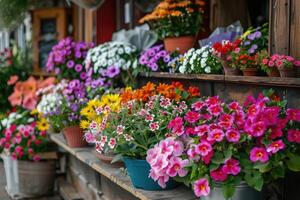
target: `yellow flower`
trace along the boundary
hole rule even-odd
[[[87,105],[93,108],[97,108],[100,107],[101,103],[101,101],[97,99],[92,99],[94,100],[90,100]]]
[[[38,121],[37,122],[37,127],[39,131],[47,131],[49,129],[49,125],[46,119],[47,118],[42,118]]]
[[[37,109],[33,109],[30,113],[31,115],[35,115],[40,113],[39,112]]]
[[[96,117],[96,113],[94,109],[92,108],[94,107],[92,107],[88,105],[89,106],[87,106],[81,110],[80,114],[83,116],[84,116],[88,119],[91,120]]]
[[[247,37],[251,32],[251,30],[247,30],[241,37],[243,39]]]
[[[109,94],[102,96],[101,101],[101,105],[102,107],[109,106],[112,111],[118,111],[120,109],[121,99],[119,95],[120,94]]]
[[[86,120],[81,120],[80,123],[80,127],[83,129],[88,129],[89,128],[90,122]]]

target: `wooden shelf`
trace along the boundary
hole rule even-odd
[[[113,182],[121,187],[138,198],[142,200],[157,200],[161,199],[168,200],[195,200],[197,199],[193,193],[191,189],[184,186],[180,186],[172,190],[160,191],[148,191],[137,189],[133,187],[130,180],[128,176],[118,168],[113,167],[102,162],[92,153],[94,148],[93,147],[77,148],[70,148],[66,143],[65,139],[62,134],[51,134],[51,140],[81,161],[83,162],[102,175],[109,179]]]
[[[300,86],[300,78],[289,78],[271,77],[267,77],[253,76],[255,77],[247,76],[237,76],[219,75],[197,74],[184,74],[176,73],[172,74],[165,72],[153,72],[148,76],[144,74],[140,76],[143,77],[157,78],[170,79],[194,80],[213,82],[223,82],[224,84],[228,83],[237,84],[258,85],[266,86],[283,87],[288,87],[299,88]]]

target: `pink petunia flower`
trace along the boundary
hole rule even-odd
[[[238,102],[231,102],[228,106],[231,110],[235,111],[239,111],[243,109],[242,108],[239,104]]]
[[[263,135],[264,135],[265,131],[266,133],[267,127],[264,121],[259,121],[254,123],[253,123],[250,129],[250,130],[249,134],[253,136],[254,137],[259,137]]]
[[[297,121],[300,122],[300,109],[287,109],[286,114],[288,119],[291,120]]]
[[[196,110],[194,111],[199,111],[207,104],[201,101],[199,101],[194,103],[193,103],[191,107],[192,107],[192,109]]]
[[[272,153],[274,154],[278,152],[280,150],[281,150],[285,148],[285,145],[283,141],[281,140],[276,141],[273,142],[269,145],[268,145],[267,149],[266,149],[268,153]]]
[[[11,76],[7,83],[8,85],[12,85],[16,83],[18,81],[19,77],[16,75],[12,75],[14,76]]]
[[[291,142],[300,143],[300,131],[298,130],[288,130],[287,134],[287,138],[289,142]]]
[[[194,192],[197,197],[206,196],[208,196],[210,192],[210,189],[209,182],[206,178],[202,178],[200,179],[196,181],[195,181],[193,186]]]
[[[208,141],[212,141],[215,142],[213,141],[221,142],[223,139],[225,134],[224,133],[221,129],[215,129],[213,130],[208,133],[208,138],[207,136]]]
[[[181,117],[177,117],[175,118],[169,122],[168,126],[166,127],[172,131],[172,133],[178,136],[181,136],[184,132],[184,128],[183,126],[184,122],[182,118]]]
[[[240,164],[239,166],[239,161],[235,159],[231,158],[232,159],[228,159],[225,163],[222,168],[222,171],[228,174],[234,175],[235,176],[240,173],[241,169]]]
[[[221,106],[217,104],[215,105],[209,106],[208,109],[209,113],[213,115],[214,116],[219,116],[221,114],[222,110]]]
[[[184,119],[190,123],[196,123],[200,118],[200,114],[196,112],[192,111],[188,111],[185,116]]]
[[[204,156],[208,155],[208,153],[212,151],[212,147],[210,143],[204,141],[195,146],[195,153],[200,154],[198,155]]]
[[[177,157],[173,157],[170,159],[170,163],[168,168],[166,172],[170,177],[174,177],[178,175],[178,176],[183,177],[187,175],[188,171],[184,169],[189,163],[189,161],[187,159],[183,160],[181,158]]]
[[[231,129],[227,131],[226,130],[225,136],[226,134],[226,139],[230,142],[237,143],[240,139],[240,134],[237,130]]]
[[[267,151],[263,148],[258,147],[254,147],[250,152],[250,159],[253,163],[254,162],[260,161],[262,163],[266,163],[269,159],[269,157]]]
[[[96,141],[96,139],[94,135],[89,131],[87,132],[86,132],[84,136],[85,140],[89,143],[95,143]]]
[[[33,161],[37,162],[41,160],[41,157],[38,155],[34,155],[33,157]]]
[[[222,168],[220,168],[216,170],[210,172],[210,175],[213,180],[217,182],[223,182],[227,180],[228,176],[228,174],[223,172]]]
[[[209,131],[209,126],[205,124],[204,125],[198,126],[197,125],[194,129],[195,133],[199,136],[203,136],[205,134]]]

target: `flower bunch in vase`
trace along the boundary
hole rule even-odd
[[[94,43],[75,42],[72,38],[68,37],[61,40],[54,46],[49,54],[48,59],[46,64],[46,68],[47,72],[52,72],[57,75],[59,79],[79,79],[84,80],[89,77],[89,73],[83,65],[85,59],[87,55],[89,49],[94,47]]]
[[[128,43],[113,41],[111,42],[108,42],[100,45],[89,50],[88,54],[86,58],[85,62],[87,69],[91,69],[96,74],[95,76],[103,78],[111,81],[116,82],[117,78],[120,76],[124,85],[129,84],[133,84],[134,80],[132,76],[137,76],[139,71],[137,65],[137,56],[138,52],[136,47]]]
[[[221,68],[221,64],[217,58],[212,54],[212,50],[209,46],[205,46],[199,49],[191,49],[186,53],[184,54],[182,62],[179,68],[179,72],[182,73],[186,73],[207,74],[217,74],[220,72]]]
[[[205,4],[205,2],[201,0],[184,1],[174,0],[164,0],[156,7],[152,13],[148,14],[141,19],[140,18],[140,23],[148,23],[151,29],[155,31],[159,37],[159,38],[164,40],[165,47],[167,51],[172,52],[177,49],[181,54],[185,53],[189,49],[193,47],[195,41],[195,37],[198,33],[202,22],[202,15],[203,9],[202,9]]]
[[[181,181],[188,185],[192,186],[196,196],[205,199],[213,199],[217,197],[221,198],[219,193],[223,192],[224,199],[233,198],[237,195],[244,196],[247,200],[255,196],[255,199],[261,199],[261,194],[255,191],[261,191],[265,184],[284,177],[287,171],[300,171],[299,142],[300,110],[294,109],[285,109],[285,103],[277,100],[273,100],[267,96],[261,95],[256,99],[250,95],[243,106],[236,102],[225,103],[217,97],[213,97],[203,98],[193,103],[183,117],[176,117],[169,122],[168,127],[171,133],[175,137],[165,139],[148,151],[148,161],[151,165],[150,175],[153,179],[158,181],[161,186],[164,186],[169,177],[175,177],[175,180]],[[245,188],[250,187],[254,189],[247,189],[246,193],[252,197],[249,198],[244,194],[242,190],[234,190],[241,185]],[[184,148],[172,148],[171,145],[164,145],[170,143],[178,143]],[[178,130],[183,130],[184,134],[178,135]],[[159,152],[160,147],[165,149]]]
[[[222,41],[222,43],[218,42],[216,43],[212,46],[213,50],[213,54],[219,59],[222,64],[225,75],[239,75],[240,72],[239,71],[236,67],[237,66],[232,65],[232,57],[231,53],[237,49],[238,49],[241,43],[241,41],[242,40],[238,39],[233,42],[227,41]]]

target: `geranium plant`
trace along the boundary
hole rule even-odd
[[[156,32],[160,39],[163,39],[167,37],[192,36],[196,35],[199,31],[202,20],[202,9],[205,4],[205,2],[201,0],[194,0],[190,1],[184,0],[185,1],[173,0],[164,0],[155,8],[153,12],[147,15],[140,19],[140,23],[148,23],[151,28]]]
[[[188,52],[184,54],[182,63],[181,64],[179,68],[179,72],[182,73],[210,74],[218,74],[221,70],[221,64],[217,58],[212,54],[212,50],[209,46],[205,46],[199,49],[190,49]]]
[[[263,58],[261,62],[262,66],[262,69],[267,70],[275,67],[280,70],[283,69],[292,69],[295,67],[299,67],[300,65],[300,61],[296,60],[294,57],[285,55],[284,55],[275,54],[268,57]]]
[[[222,41],[222,43],[218,42],[216,43],[212,46],[213,50],[213,54],[218,58],[219,58],[222,63],[230,63],[232,60],[231,52],[240,47],[241,41],[242,40],[238,39],[233,42],[227,41]],[[234,68],[236,66],[232,65],[229,65],[229,66]]]
[[[46,71],[55,73],[60,79],[78,79],[85,80],[89,74],[86,69],[83,65],[89,49],[94,47],[94,43],[75,42],[72,38],[68,37],[59,41],[57,45],[53,46],[52,50],[49,54],[46,66]]]
[[[6,118],[1,121],[2,128],[0,136],[0,152],[6,154],[10,156],[14,159],[39,161],[41,158],[40,154],[49,150],[49,142],[47,132],[49,126],[45,119],[41,115],[36,112],[31,112],[27,110],[18,110],[20,111],[11,112]]]
[[[257,69],[259,64],[258,63],[258,59],[257,55],[250,55],[245,49],[237,47],[237,48],[233,49],[235,50],[231,52],[231,57],[230,55],[232,66],[233,66],[242,70],[249,69],[249,68],[256,69]]]
[[[299,171],[300,167],[299,146],[300,110],[294,109],[285,109],[285,102],[274,100],[261,94],[259,98],[249,97],[243,106],[236,102],[225,103],[217,97],[212,97],[201,99],[195,102],[187,112],[184,117],[176,117],[170,121],[168,127],[175,138],[171,139],[167,139],[160,143],[176,142],[184,146],[184,148],[178,148],[178,152],[171,151],[170,145],[165,145],[159,144],[148,151],[148,162],[152,166],[150,176],[155,180],[157,180],[163,187],[169,177],[175,177],[176,180],[185,182],[188,186],[190,183],[197,197],[208,196],[214,187],[221,187],[225,198],[228,199],[234,195],[235,191],[235,187],[244,181],[251,187],[259,191],[261,191],[264,184],[279,178],[283,178],[287,171]],[[161,145],[164,149],[163,153],[153,153],[158,151]],[[183,135],[178,135],[176,130],[185,130]],[[160,160],[163,164],[157,165]]]

